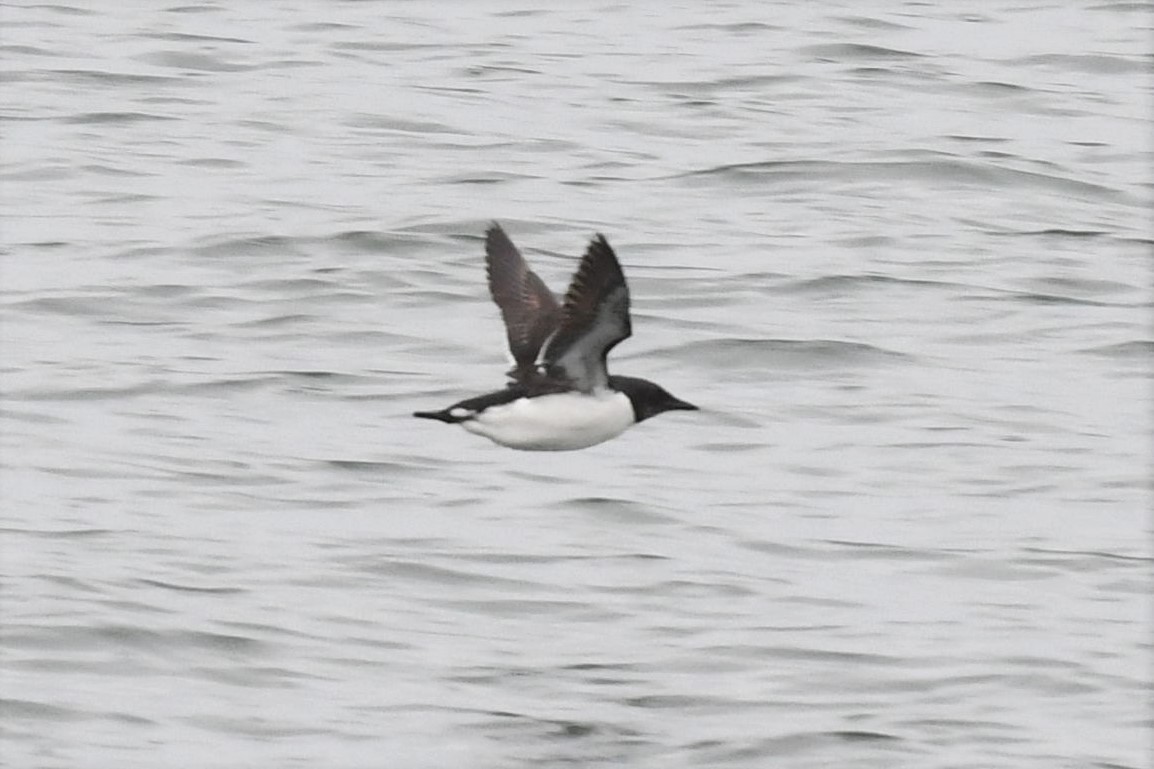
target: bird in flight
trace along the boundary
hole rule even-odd
[[[616,437],[633,425],[664,412],[674,410],[697,410],[696,406],[676,398],[660,386],[645,379],[608,374],[606,358],[611,349],[631,335],[629,291],[618,259],[606,239],[598,233],[591,241],[561,303],[532,270],[499,224],[494,223],[486,232],[485,246],[489,290],[503,317],[514,366],[508,373],[510,380],[505,389],[463,400],[439,411],[417,411],[414,416],[459,425],[498,444],[520,450],[556,451],[584,449]]]

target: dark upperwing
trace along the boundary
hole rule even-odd
[[[509,375],[516,381],[528,381],[538,377],[536,363],[541,347],[558,326],[562,309],[554,295],[543,282],[528,266],[521,254],[501,227],[495,222],[487,229],[485,242],[488,282],[491,296],[500,309],[506,329],[509,348],[516,365]]]
[[[544,349],[543,360],[546,373],[550,378],[564,380],[582,392],[608,387],[607,355],[614,346],[631,335],[629,291],[619,262],[605,238],[599,233],[590,243],[567,291],[561,311],[560,325]]]

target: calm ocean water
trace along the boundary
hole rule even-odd
[[[5,4],[2,8],[1,220],[0,761],[7,767],[950,767],[1147,767],[1151,742],[1151,322],[1151,3],[907,4],[633,3],[565,10],[540,4],[407,2]],[[499,219],[549,283],[560,291],[593,231],[615,244],[633,289],[635,336],[616,350],[614,371],[654,378],[704,411],[664,416],[583,453],[527,455],[408,415],[501,385],[503,332],[484,285],[481,234]]]

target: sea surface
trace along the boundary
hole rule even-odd
[[[21,769],[249,768],[788,767],[1139,769],[1150,766],[1152,696],[1151,377],[1153,372],[1151,2],[644,3],[384,2],[115,2],[0,5],[0,388],[0,764]],[[484,284],[482,235],[499,220],[548,284],[562,292],[590,236],[601,231],[618,251],[633,292],[634,337],[614,350],[612,371],[651,378],[703,410],[666,414],[581,453],[521,453],[409,414],[501,387],[506,364],[502,326]]]

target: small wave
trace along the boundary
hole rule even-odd
[[[974,288],[952,282],[904,278],[873,274],[843,275],[832,275],[794,281],[780,285],[775,290],[782,293],[795,294],[821,294],[842,295],[850,292],[882,286],[893,286],[941,289]]]
[[[1001,94],[1006,94],[1030,92],[1034,90],[1025,86],[1001,81],[978,81],[964,86],[967,88],[972,88],[992,93],[996,95]]]
[[[542,585],[526,580],[514,579],[473,571],[443,567],[414,561],[394,560],[383,559],[371,561],[361,566],[361,570],[370,573],[413,582],[441,585],[466,585],[487,589],[498,587],[502,590],[509,591],[538,590]]]
[[[136,204],[144,203],[159,200],[159,196],[146,194],[134,193],[126,193],[99,197],[92,200],[92,205],[113,205]],[[126,173],[116,175],[128,176],[138,174]]]
[[[120,86],[125,85],[141,85],[156,86],[182,84],[182,79],[177,76],[169,76],[147,75],[111,72],[98,70],[73,70],[53,70],[44,72],[43,79],[54,81],[70,81],[81,84],[92,85]]]
[[[230,324],[231,328],[275,328],[285,326],[290,326],[315,320],[317,316],[298,313],[292,314],[280,315],[248,321],[244,321]]]
[[[188,393],[224,391],[238,391],[258,388],[283,380],[284,376],[263,374],[242,377],[228,377],[198,382],[172,382],[156,379],[124,386],[66,388],[56,389],[33,389],[10,391],[7,397],[13,401],[73,401],[124,399],[163,393]]]
[[[248,165],[246,162],[234,159],[215,157],[202,157],[183,159],[174,161],[174,165],[202,168],[212,168],[233,169],[244,168]]]
[[[194,6],[175,6],[166,9],[168,14],[211,14],[220,12],[220,6],[206,5],[203,3],[198,3]]]
[[[650,506],[627,500],[603,497],[587,497],[570,499],[555,503],[554,507],[562,509],[578,509],[594,517],[603,519],[618,524],[659,524],[668,523],[676,519],[668,515],[654,510]]]
[[[1049,228],[1040,230],[1031,230],[997,233],[992,234],[1000,234],[1010,236],[1050,236],[1062,238],[1069,238],[1078,239],[1093,238],[1111,235],[1107,231],[1097,230],[1083,230],[1059,228]]]
[[[1123,303],[1109,302],[1044,292],[1032,291],[1019,291],[999,289],[990,289],[991,293],[975,296],[962,296],[958,299],[968,301],[1009,301],[1043,305],[1068,305],[1110,307],[1124,307],[1129,305]]]
[[[712,453],[742,453],[750,451],[765,450],[765,443],[762,441],[755,442],[708,442],[695,445],[694,449]]]
[[[4,698],[0,700],[0,714],[6,723],[19,719],[32,719],[54,723],[82,720],[92,717],[91,714],[70,708],[34,701]]]
[[[528,174],[520,174],[490,170],[482,173],[455,174],[430,181],[440,184],[485,185],[541,178]]]
[[[1115,281],[1091,278],[1046,277],[1031,281],[1040,289],[1056,289],[1065,292],[1080,293],[1086,295],[1095,295],[1137,292],[1138,287]]]
[[[401,42],[391,41],[345,41],[332,43],[328,46],[335,50],[382,52],[395,52],[442,48],[441,42],[431,43]],[[326,26],[329,29],[349,28],[348,25],[335,24]]]
[[[108,529],[82,529],[60,530],[37,530],[5,527],[0,529],[0,533],[7,534],[16,534],[53,539],[63,539],[97,537],[118,533]]]
[[[909,51],[866,44],[847,43],[839,44],[823,44],[807,46],[800,49],[802,53],[807,53],[817,58],[836,60],[876,61],[881,60],[907,60],[917,58],[923,58],[924,54]]]
[[[90,113],[82,113],[61,118],[62,122],[72,124],[94,124],[98,125],[109,124],[130,124],[139,122],[162,121],[168,121],[177,119],[172,117],[138,112],[92,112]]]
[[[509,65],[475,65],[467,68],[466,71],[470,76],[503,75],[509,74],[516,75],[542,75],[542,70]]]
[[[0,173],[0,180],[17,181],[52,181],[72,178],[78,175],[76,168],[55,164],[50,162],[43,165],[25,166],[18,169]]]
[[[941,562],[955,559],[964,555],[963,551],[928,548],[914,548],[884,543],[833,540],[825,540],[829,544],[837,547],[840,558],[855,558],[865,560],[886,560]]]
[[[886,20],[859,16],[845,16],[841,17],[834,17],[833,20],[859,27],[870,29],[895,30],[909,30],[909,26]]]
[[[93,16],[98,15],[96,11],[70,5],[48,3],[50,4],[40,4],[33,6],[43,11],[63,16]]]
[[[47,49],[29,45],[0,45],[0,53],[15,55],[25,55],[36,56],[57,57],[61,54]]]
[[[864,749],[866,743],[876,743],[888,750],[896,750],[905,740],[895,735],[879,732],[860,730],[837,730],[793,733],[761,739],[753,743],[739,747],[718,748],[715,744],[707,744],[701,757],[703,765],[726,765],[739,761],[743,766],[752,761],[752,765],[761,765],[767,755],[777,758],[796,756],[811,759],[820,752],[838,748],[846,743],[857,743],[856,748],[843,748],[852,752]],[[845,762],[832,759],[820,765],[839,765]]]
[[[140,61],[157,66],[188,71],[203,72],[239,72],[257,69],[255,65],[241,64],[227,61],[219,56],[183,51],[160,51],[145,54],[135,57]]]
[[[385,232],[369,230],[350,230],[332,234],[322,239],[320,244],[337,248],[344,252],[370,254],[379,258],[381,255],[403,253],[409,256],[418,251],[422,251],[444,247],[439,241],[422,234],[401,234],[397,232]]]
[[[309,239],[305,239],[285,236],[258,235],[236,238],[204,244],[190,249],[193,253],[200,256],[216,258],[244,256],[272,256],[299,255],[303,254]]]
[[[630,84],[652,87],[667,92],[673,92],[681,94],[698,94],[729,90],[755,88],[760,90],[770,87],[796,83],[804,79],[800,76],[791,74],[768,74],[762,75],[733,76],[707,80],[626,80]],[[632,164],[624,164],[623,167],[631,167]]]
[[[1133,340],[1124,342],[1083,349],[1077,352],[1129,361],[1136,361],[1148,364],[1154,362],[1154,340]]]
[[[180,592],[227,595],[240,594],[247,592],[244,589],[228,587],[206,587],[186,585],[182,585],[149,579],[143,578],[136,581],[142,584],[154,587]]]
[[[298,725],[286,726],[278,726],[279,721],[266,721],[262,719],[255,719],[249,716],[233,717],[217,715],[197,715],[184,718],[185,723],[207,732],[233,738],[240,736],[265,742],[286,741],[293,739],[303,740],[329,733],[318,727],[306,727]],[[221,683],[245,683],[234,679],[218,679]]]
[[[555,600],[506,598],[472,599],[437,599],[436,603],[441,606],[489,617],[530,617],[540,622],[550,615],[565,615],[587,609],[587,604],[579,600]],[[620,614],[610,613],[603,620],[610,621],[620,618]]]
[[[738,546],[752,551],[769,555],[775,558],[781,558],[815,560],[836,560],[838,554],[833,554],[827,549],[821,549],[784,544],[776,541],[756,540],[738,540]]]
[[[35,313],[55,314],[68,316],[101,318],[107,314],[108,297],[104,295],[95,295],[81,296],[73,295],[71,296],[50,296],[12,302],[8,306]]]
[[[450,134],[465,135],[471,133],[467,130],[431,121],[419,121],[388,115],[360,113],[345,121],[346,125],[353,128],[366,128],[384,131],[423,135],[430,134]]]
[[[1114,2],[1091,6],[1087,10],[1102,11],[1109,11],[1124,12],[1139,11],[1154,12],[1154,3],[1148,2]]]
[[[652,354],[675,356],[694,361],[696,365],[725,371],[758,368],[805,369],[819,367],[857,366],[911,360],[913,356],[863,343],[831,340],[806,340],[725,338],[727,339],[701,340],[657,351]]]
[[[761,22],[730,22],[728,23],[703,23],[680,25],[674,29],[679,30],[714,30],[728,32],[747,33],[756,33],[783,29],[782,27]]]
[[[255,389],[281,381],[282,377],[277,375],[261,374],[255,374],[250,376],[225,377],[199,382],[165,384],[157,388],[174,392],[231,391],[239,391]]]
[[[1145,73],[1148,69],[1149,63],[1140,59],[1134,59],[1118,56],[1112,56],[1101,54],[1039,54],[1011,60],[1007,64],[1014,66],[1049,66],[1083,74],[1110,74]]]
[[[142,35],[142,37],[159,40],[225,43],[254,44],[256,41],[248,39],[188,33],[168,32],[164,33],[154,33]]]
[[[1005,143],[1009,141],[1007,138],[1001,137],[982,136],[957,134],[946,134],[945,138],[961,142],[984,143]]]
[[[1028,554],[1026,561],[1032,560],[1049,565],[1058,566],[1080,572],[1096,572],[1113,567],[1118,568],[1143,567],[1148,564],[1154,564],[1154,556],[1146,555],[1132,555],[1120,553],[1084,550],[1064,550],[1036,547],[1023,547],[1022,552]]]
[[[396,461],[342,460],[324,460],[325,464],[336,469],[378,478],[409,478],[415,473],[422,474],[439,473],[442,469],[426,462]]]
[[[86,387],[82,388],[11,391],[7,397],[16,401],[41,401],[98,400],[128,398],[162,391],[165,385],[157,379],[149,382],[117,387]]]
[[[62,418],[52,414],[26,411],[20,411],[12,408],[12,402],[7,402],[1,413],[4,418],[13,421],[39,425],[66,425],[71,424],[70,420]]]
[[[1082,197],[1100,204],[1103,197],[1143,206],[1145,202],[1134,199],[1127,193],[1097,184],[1067,177],[948,157],[899,161],[867,161],[857,162],[814,160],[776,160],[729,164],[679,173],[663,178],[692,180],[716,178],[748,185],[753,181],[762,181],[768,184],[801,179],[814,184],[823,184],[833,181],[849,184],[873,183],[891,183],[903,180],[918,180],[934,185],[969,185],[985,187],[1023,187]]]
[[[881,732],[877,732],[860,730],[842,730],[838,731],[821,732],[821,735],[848,742],[864,742],[897,741],[902,740],[898,736]]]
[[[267,652],[268,643],[245,636],[196,630],[157,630],[135,625],[105,624],[93,626],[58,626],[30,628],[23,632],[9,634],[7,640],[9,646],[17,648],[60,649],[97,649],[106,651],[114,647],[138,649],[159,653],[178,653],[182,650],[192,648],[207,649],[217,653],[225,652],[245,656]],[[133,675],[132,671],[125,670],[124,675]]]
[[[303,277],[289,278],[273,278],[253,280],[240,285],[245,289],[273,292],[281,294],[290,293],[305,293],[312,294],[322,290],[334,292],[340,289],[341,284],[335,281],[312,277]]]

